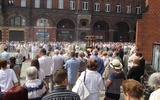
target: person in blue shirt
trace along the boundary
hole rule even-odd
[[[74,51],[70,51],[69,53],[69,57],[70,59],[66,61],[65,66],[66,71],[67,69],[68,77],[68,83],[67,88],[68,90],[72,90],[73,87],[77,79],[77,74],[79,70],[80,64],[80,62],[76,60],[75,56],[75,52]]]
[[[102,59],[98,57],[98,50],[96,49],[95,48],[92,52],[91,58],[95,59],[98,63],[97,72],[98,72],[102,75],[105,69],[103,60]]]
[[[6,46],[4,49],[4,52],[1,53],[0,57],[6,59],[9,63],[10,54],[7,52],[8,48]]]

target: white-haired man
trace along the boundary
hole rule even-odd
[[[92,53],[94,54],[90,57],[94,59],[98,62],[98,66],[97,71],[98,72],[102,75],[105,69],[103,60],[102,59],[98,57],[98,50],[96,49],[94,49]]]
[[[51,70],[53,74],[57,69],[59,69],[63,68],[64,61],[60,55],[59,57],[59,50],[57,48],[54,52],[54,56],[52,57],[52,61]]]

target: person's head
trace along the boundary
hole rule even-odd
[[[143,91],[144,89],[142,84],[137,81],[133,79],[129,79],[124,81],[123,80],[122,86],[124,94],[125,100],[141,100],[142,97],[143,99]]]
[[[59,54],[59,50],[57,48],[55,51],[54,49],[54,54],[57,55]]]
[[[39,55],[40,56],[46,55],[46,51],[43,47],[41,50],[40,48]]]
[[[87,68],[90,70],[94,70],[95,71],[96,70],[98,66],[98,63],[95,59],[91,58],[90,58],[87,63]]]
[[[83,58],[84,56],[85,58],[85,55],[83,51],[80,51],[78,54],[78,56]]]
[[[2,69],[7,68],[7,60],[2,58],[0,60],[0,66]]]
[[[75,52],[73,51],[69,51],[69,56],[70,58],[74,58],[75,56]]]
[[[50,56],[51,52],[49,51],[47,51],[46,54],[48,56]]]
[[[15,86],[13,87],[6,92],[3,98],[3,100],[28,100],[28,90],[25,88],[21,86]]]
[[[55,83],[55,85],[63,86],[67,86],[68,82],[67,75],[67,71],[64,69],[59,69],[55,71],[53,75],[53,80]]]
[[[140,59],[139,57],[135,56],[133,59],[133,64],[135,64],[139,65]]]
[[[107,51],[103,51],[103,56],[107,56]]]
[[[15,64],[16,64],[16,58],[14,57],[10,57],[9,61],[10,59],[10,63]]]
[[[7,51],[9,49],[6,47],[5,46],[4,51]]]
[[[13,67],[14,69],[14,65],[16,64],[16,58],[14,57],[10,57],[9,62],[11,70]]]
[[[114,51],[113,54],[114,57],[118,57],[118,55],[119,55],[117,51]]]
[[[35,66],[37,69],[38,71],[40,67],[39,68],[39,63],[38,59],[34,58],[33,60],[32,58],[31,65],[31,66]]]
[[[103,50],[99,50],[98,53],[98,54],[100,57],[103,56]]]
[[[128,53],[128,51],[124,51],[124,55],[127,55]]]
[[[59,53],[61,55],[63,55],[63,50],[60,50]]]
[[[97,57],[98,53],[98,51],[99,50],[95,49],[92,51],[93,55],[96,55]]]
[[[160,72],[158,72],[151,74],[151,75],[148,80],[148,85],[155,88],[156,89],[160,88]]]
[[[112,57],[113,53],[112,51],[108,51],[107,54],[109,57]]]
[[[113,59],[109,64],[111,68],[113,68],[115,70],[121,70],[123,67],[122,63],[117,59]]]
[[[139,52],[139,48],[137,47],[134,48],[134,53],[138,53]]]
[[[26,71],[27,77],[29,80],[33,80],[37,78],[37,75],[38,71],[36,67],[32,66],[28,68],[27,69]]]
[[[135,54],[137,55],[135,56],[141,57],[139,58],[143,57],[143,54],[139,52]]]
[[[19,53],[20,51],[20,49],[15,50]]]

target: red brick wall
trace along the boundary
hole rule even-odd
[[[160,42],[160,26],[159,28],[160,24],[160,10],[159,12],[160,6],[159,7],[160,3],[160,0],[147,0],[147,4],[149,5],[149,10],[148,12],[143,14],[142,19],[139,19],[137,22],[137,29],[136,34],[137,32],[136,43],[138,47],[139,47],[141,52],[142,52],[144,56],[147,61],[151,61],[152,59],[152,43],[155,42]]]

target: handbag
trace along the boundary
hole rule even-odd
[[[86,71],[85,70],[84,80],[83,81],[81,80],[77,80],[76,84],[73,88],[72,91],[78,94],[79,95],[81,100],[85,100],[90,94],[88,89],[85,84]]]

